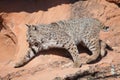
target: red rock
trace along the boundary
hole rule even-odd
[[[94,64],[89,64],[92,65],[99,65],[104,64],[104,66],[110,64],[112,64],[112,62],[119,63],[120,59],[119,52],[119,50],[117,50],[120,46],[120,35],[120,8],[116,4],[112,4],[105,0],[86,0],[75,2],[71,2],[68,0],[43,0],[45,1],[39,0],[11,0],[14,2],[10,2],[7,0],[1,0],[0,3],[0,76],[3,77],[16,80],[39,80],[37,79],[44,80],[50,80],[55,77],[57,76],[61,76],[65,75],[69,73],[73,73],[73,72],[78,69],[70,68],[62,68],[62,63],[67,62],[73,62],[69,60],[70,59],[62,56],[56,55],[51,55],[54,54],[63,54],[66,52],[62,51],[51,51],[41,52],[41,54],[45,54],[43,53],[49,54],[50,52],[50,55],[42,55],[38,56],[31,61],[23,67],[15,69],[16,68],[11,68],[13,63],[9,61],[12,60],[16,61],[20,59],[26,52],[28,48],[28,44],[26,41],[26,28],[25,24],[39,24],[43,23],[47,24],[56,21],[68,19],[72,17],[73,18],[77,18],[85,16],[91,16],[99,19],[104,23],[109,26],[110,26],[110,31],[106,33],[101,31],[100,36],[101,39],[108,43],[111,47],[115,48],[115,51],[108,51],[108,54],[98,62]],[[85,69],[88,65],[84,65],[81,69]],[[110,0],[108,1],[112,1],[114,0]],[[120,1],[116,2],[119,3],[119,2]]]

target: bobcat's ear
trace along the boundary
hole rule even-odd
[[[37,27],[34,25],[25,24],[28,28],[29,29],[33,30],[37,30]]]
[[[29,28],[33,25],[26,24],[25,25]]]
[[[37,26],[33,25],[31,25],[33,30],[37,30]]]

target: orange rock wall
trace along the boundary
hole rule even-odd
[[[108,26],[110,26],[110,31],[105,33],[101,31],[100,36],[100,38],[104,41],[114,49],[113,51],[108,51],[108,54],[98,62],[93,64],[93,65],[97,65],[99,66],[104,65],[104,66],[113,64],[114,63],[119,63],[120,59],[120,30],[120,7],[118,0],[1,0],[0,3],[0,76],[3,77],[3,80],[11,80],[9,79],[16,80],[39,80],[37,79],[46,80],[52,80],[54,77],[62,75],[63,76],[72,72],[77,69],[65,68],[59,68],[64,65],[61,63],[65,61],[69,62],[71,60],[68,58],[66,59],[65,57],[56,55],[42,55],[38,56],[23,67],[19,68],[13,68],[11,64],[10,65],[11,60],[18,61],[26,52],[28,48],[28,44],[26,41],[26,28],[25,24],[39,24],[43,23],[47,24],[56,21],[62,20],[66,20],[70,18],[79,18],[85,16],[93,17],[97,18],[107,25]],[[46,52],[47,54],[50,53],[57,53],[61,54],[65,52],[62,51],[60,52],[56,50],[57,51],[50,52]],[[86,65],[81,68],[79,69],[85,69]],[[107,79],[110,80],[114,80],[112,79]],[[88,63],[87,66],[89,66]]]
[[[1,34],[0,39],[1,42],[0,45],[3,45],[0,48],[0,59],[2,59],[2,61],[8,59],[12,59],[9,57],[13,57],[13,55],[17,55],[15,57],[19,56],[19,57],[26,52],[28,46],[26,40],[26,28],[25,24],[33,24],[48,23],[60,20],[68,19],[70,15],[70,1],[68,0],[49,0],[41,1],[37,0],[33,1],[29,0],[28,1],[22,0],[18,1],[14,0],[11,0],[14,2],[10,2],[7,0],[3,0],[5,1],[0,1],[0,6],[1,20],[4,20],[1,23],[2,26],[0,26],[2,29],[0,33]],[[4,31],[4,27],[10,28],[8,29],[10,30],[5,30],[9,36],[9,31],[13,32],[16,38],[15,40],[17,40],[15,44],[13,43],[12,45],[10,38],[4,35],[5,32],[2,31]],[[3,22],[6,25],[2,25]],[[13,38],[12,35],[11,38]]]

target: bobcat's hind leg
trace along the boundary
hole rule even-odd
[[[73,67],[77,67],[75,68],[81,67],[80,57],[79,56],[77,46],[73,43],[75,42],[69,41],[68,43],[64,45],[64,48],[68,50],[71,55],[73,59],[74,64]]]
[[[100,53],[100,45],[99,40],[95,40],[97,41],[92,41],[90,42],[88,47],[89,49],[92,53],[92,54],[88,59],[86,62],[86,63],[90,63],[93,62],[99,57]]]

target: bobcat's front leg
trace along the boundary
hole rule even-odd
[[[34,55],[35,57],[38,52],[38,48],[34,46],[32,48],[28,48],[30,49],[28,50],[26,55],[22,57],[21,58],[21,59],[14,64],[14,68],[17,68],[23,66],[29,62],[33,57],[34,59]]]

